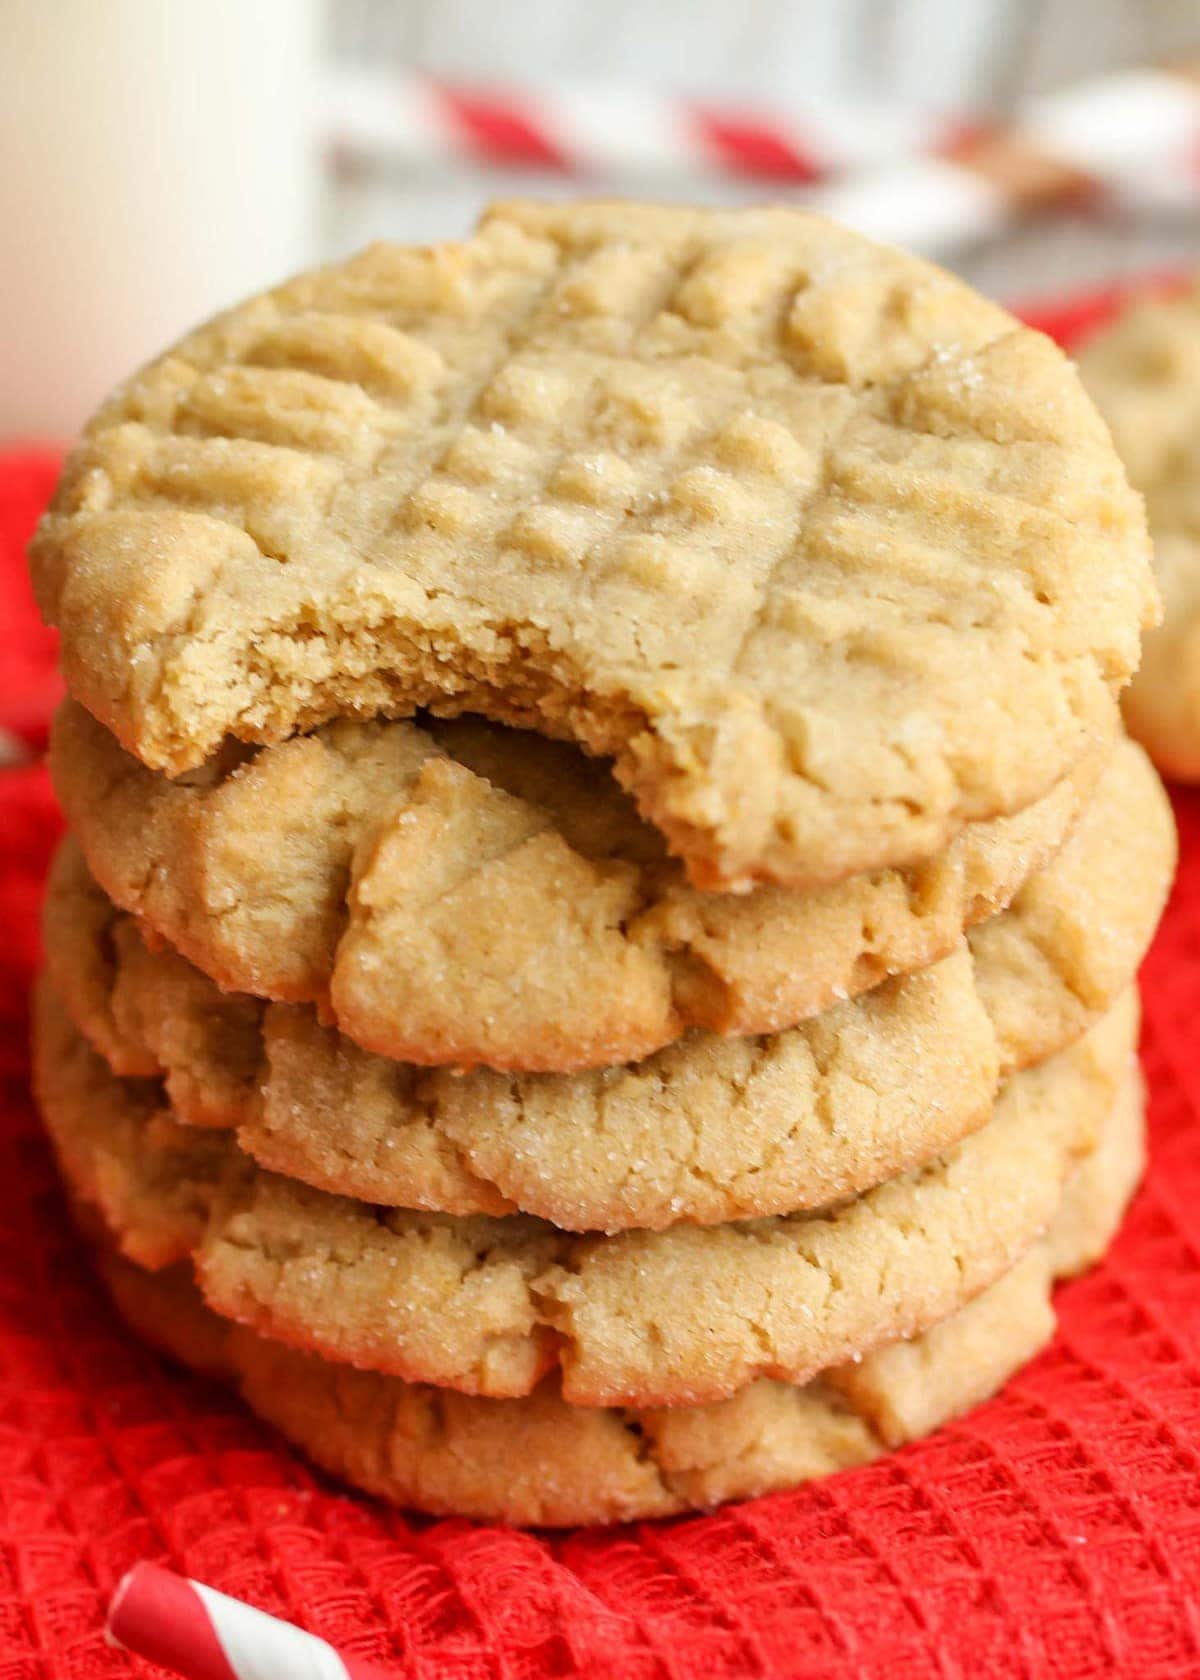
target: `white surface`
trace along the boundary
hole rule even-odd
[[[1118,65],[1149,63],[1200,47],[1200,4],[1195,0],[330,0],[330,49],[339,61],[400,66],[475,80],[627,81],[671,91],[731,96],[755,103],[888,101],[907,105],[1006,110],[1021,96],[1052,90]]]
[[[1005,199],[987,181],[961,168],[931,157],[864,173],[861,177],[814,192],[809,200],[813,208],[876,239],[937,255],[956,245],[969,245],[1006,227],[1009,217]]]
[[[1102,171],[1105,175],[1137,174],[1150,162],[1160,166],[1165,158],[1195,168],[1194,150],[1200,117],[1200,85],[1159,71],[1147,70],[1102,78],[1079,89],[1070,89],[1032,101],[1022,121],[1023,135],[1082,168]]]

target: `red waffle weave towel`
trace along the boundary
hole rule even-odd
[[[151,1558],[315,1630],[337,1645],[422,1680],[712,1680],[748,1676],[965,1680],[975,1676],[1134,1677],[1155,1680],[1200,1674],[1200,1061],[1200,795],[1177,796],[1183,862],[1172,905],[1145,971],[1145,1058],[1152,1089],[1152,1169],[1109,1261],[1060,1293],[1061,1332],[1054,1345],[994,1400],[932,1439],[865,1470],[700,1519],[557,1537],[414,1519],[344,1494],[309,1470],[230,1396],[168,1367],[120,1328],[91,1278],[72,1234],[24,1084],[24,997],[35,958],[37,896],[58,822],[41,769],[0,771],[0,1623],[0,1680],[81,1680],[151,1671],[103,1644],[102,1613],[118,1578],[138,1559]],[[54,689],[51,640],[35,627],[20,551],[54,473],[45,457],[0,459],[0,727],[37,744]]]

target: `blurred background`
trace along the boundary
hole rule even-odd
[[[1200,264],[1200,0],[55,0],[0,0],[6,78],[0,120],[0,438],[66,438],[113,382],[195,320],[308,262],[337,256],[374,238],[430,239],[463,233],[487,198],[513,193],[605,193],[710,202],[809,201],[875,234],[928,252],[1007,302],[1027,303]]]

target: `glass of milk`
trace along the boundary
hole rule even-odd
[[[311,260],[316,170],[312,118],[319,21],[317,0],[0,0],[5,91],[0,103],[0,438],[68,438],[110,387],[188,326]]]

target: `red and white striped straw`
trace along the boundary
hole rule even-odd
[[[472,87],[401,71],[337,69],[327,73],[323,88],[324,132],[338,154],[365,162],[440,163],[463,159],[479,164],[585,174],[611,170],[656,174],[712,172],[807,184],[891,157],[935,149],[961,126],[956,122],[901,106],[827,107],[796,113],[678,97],[622,82],[543,86]]]
[[[1193,206],[1200,195],[1200,85],[1195,66],[1122,70],[1029,102],[1005,125],[975,125],[941,114],[867,105],[828,106],[800,111],[739,110],[623,86],[470,89],[408,73],[339,71],[325,82],[324,128],[336,156],[367,165],[439,166],[465,159],[477,167],[524,167],[569,175],[614,177],[623,189],[655,177],[739,177],[794,197],[873,236],[934,250],[1000,231],[1022,215],[1068,201],[1171,208]]]
[[[111,1643],[182,1676],[182,1680],[396,1680],[395,1672],[338,1651],[326,1641],[215,1590],[150,1563],[140,1563],[127,1573],[119,1584],[108,1612],[107,1635]]]
[[[1122,69],[1029,101],[999,128],[957,113],[858,101],[788,108],[753,108],[680,97],[623,83],[470,87],[401,70],[334,70],[324,79],[322,120],[326,138],[338,153],[367,163],[444,164],[455,160],[583,175],[606,171],[675,175],[722,174],[805,187],[917,157],[962,158],[1000,142],[1051,166],[1106,184],[1160,191],[1163,183],[1140,180],[1149,164],[1195,173],[1200,121],[1200,79],[1195,65]]]

